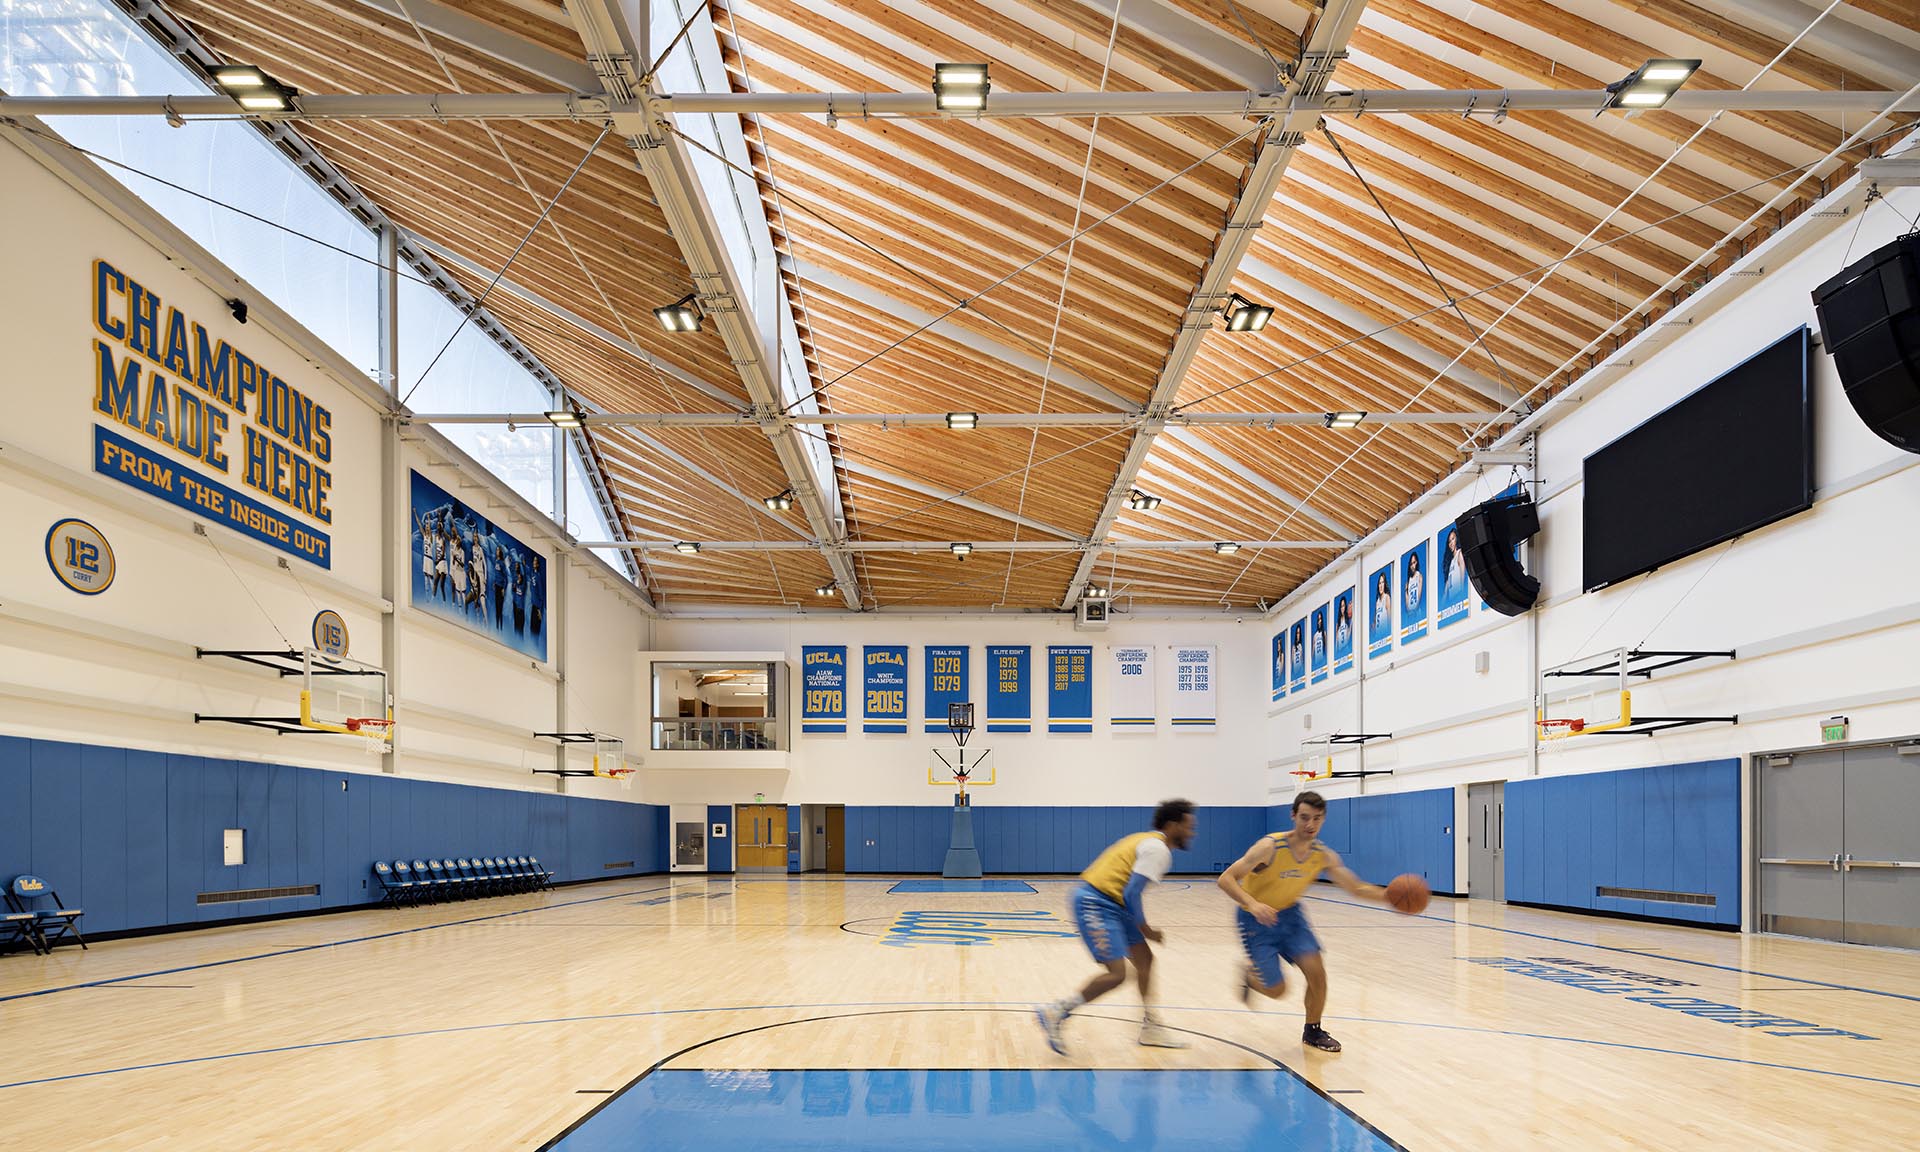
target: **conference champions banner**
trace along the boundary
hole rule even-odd
[[[1390,562],[1375,571],[1369,579],[1369,606],[1368,659],[1380,659],[1392,649],[1393,635],[1392,623],[1394,600],[1392,589],[1392,566]]]
[[[863,668],[864,732],[879,734],[904,734],[908,732],[907,709],[908,685],[907,647],[903,645],[867,645],[864,650]]]
[[[1328,628],[1329,608],[1325,604],[1312,610],[1310,621],[1310,641],[1311,683],[1318,684],[1326,681],[1329,675]]]
[[[1441,569],[1439,588],[1436,598],[1436,627],[1443,628],[1466,619],[1469,613],[1469,580],[1464,556],[1460,552],[1456,527],[1450,523],[1441,529],[1436,539],[1435,552]]]
[[[1091,733],[1092,727],[1091,645],[1067,645],[1063,646],[1049,646],[1048,729],[1049,733]]]
[[[1428,560],[1429,542],[1424,540],[1403,554],[1401,561],[1401,596],[1400,641],[1402,645],[1425,636],[1428,626],[1428,575],[1430,567]]]
[[[1286,694],[1287,671],[1286,662],[1286,632],[1283,628],[1273,635],[1271,643],[1271,700],[1276,702],[1284,698]]]
[[[988,674],[987,713],[987,732],[1022,733],[1031,732],[1030,677],[1030,645],[992,645],[987,648]]]
[[[928,646],[924,648],[926,685],[924,711],[925,731],[929,733],[948,733],[949,705],[969,701],[969,646]]]
[[[1172,647],[1174,652],[1172,722],[1175,729],[1212,728],[1216,721],[1214,681],[1215,650],[1213,646],[1176,646]]]
[[[1112,672],[1110,683],[1110,726],[1121,729],[1152,730],[1156,725],[1155,649],[1150,646],[1109,647]]]
[[[1353,622],[1353,605],[1356,591],[1351,587],[1338,595],[1333,602],[1333,674],[1340,675],[1352,669],[1354,661],[1355,637]]]
[[[846,646],[802,646],[803,679],[802,686],[802,734],[841,734],[846,732]]]
[[[544,556],[416,471],[411,473],[410,583],[412,607],[480,634],[540,661],[547,660],[546,607],[547,574]]]
[[[1290,630],[1289,652],[1291,691],[1297,694],[1305,689],[1307,682],[1307,654],[1306,619],[1295,621]]]

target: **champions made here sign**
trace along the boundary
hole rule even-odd
[[[318,525],[332,525],[332,414],[256,359],[209,334],[204,326],[104,259],[94,261],[92,283],[93,348],[95,364],[93,470],[326,569],[331,567],[331,539]]]

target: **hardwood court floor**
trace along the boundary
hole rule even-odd
[[[1059,1069],[1273,1071],[1278,1063],[1405,1149],[1871,1149],[1911,1146],[1920,1093],[1920,955],[1624,922],[1444,899],[1409,919],[1321,887],[1309,906],[1334,976],[1327,1025],[1347,1049],[1332,1057],[1299,1046],[1300,993],[1246,1011],[1230,993],[1239,950],[1225,899],[1206,878],[1178,878],[1148,896],[1151,918],[1169,934],[1157,965],[1164,1016],[1193,1042],[1185,1051],[1136,1047],[1137,1001],[1128,989],[1069,1023],[1070,1059],[1047,1050],[1028,1008],[1078,985],[1092,968],[1066,919],[1066,881],[1036,878],[1033,892],[899,892],[891,880],[676,877],[601,882],[537,895],[275,922],[0,957],[0,1148],[539,1149],[655,1065],[721,1086],[776,1085],[756,1070],[1035,1070],[1025,1107],[1046,1110]],[[963,1106],[969,1082],[840,1079],[867,1102],[839,1105],[848,1122],[873,1115],[876,1092],[923,1093],[948,1148],[992,1141],[986,1086]],[[590,1145],[665,1147],[631,1094],[621,1098],[640,1136]],[[1197,1147],[1166,1123],[1140,1146]],[[586,1147],[591,1124],[561,1148]],[[759,1148],[784,1146],[763,1130]]]

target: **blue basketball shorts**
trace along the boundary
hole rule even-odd
[[[1273,988],[1283,979],[1281,961],[1298,964],[1301,958],[1321,952],[1322,947],[1298,903],[1279,910],[1274,926],[1263,925],[1243,908],[1236,910],[1236,919],[1244,949],[1263,985]]]
[[[1081,939],[1097,962],[1104,964],[1125,958],[1134,946],[1144,942],[1138,923],[1126,908],[1083,881],[1073,892],[1072,911]]]

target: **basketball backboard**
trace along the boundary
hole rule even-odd
[[[309,647],[302,655],[303,684],[300,701],[300,726],[311,730],[355,735],[384,742],[391,740],[392,710],[384,669],[342,656],[331,656]]]
[[[1555,740],[1573,736],[1618,730],[1632,724],[1631,699],[1629,687],[1629,649],[1618,648],[1543,668],[1536,693],[1536,727],[1541,740]]]

